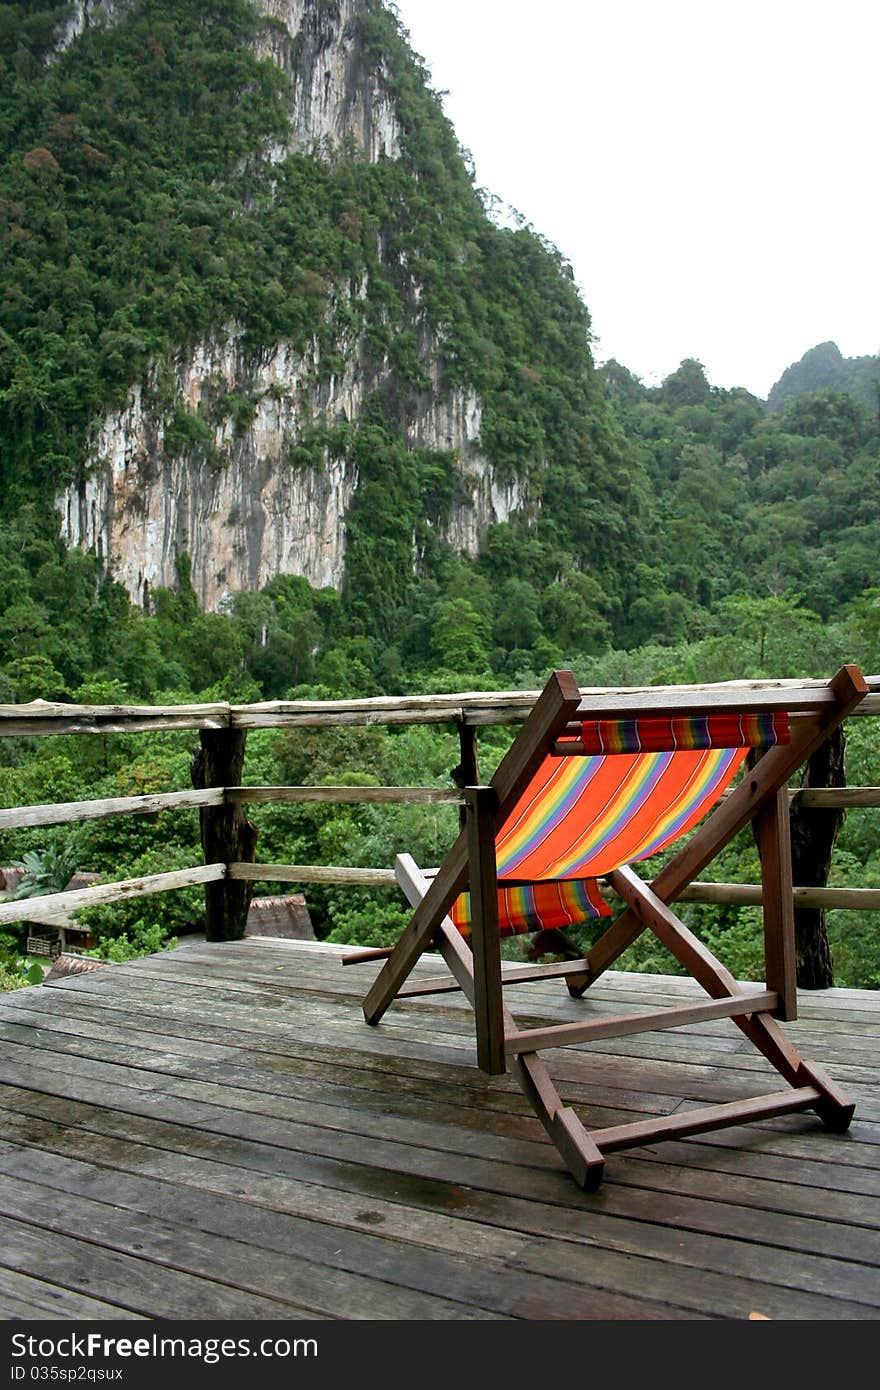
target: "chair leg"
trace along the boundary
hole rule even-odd
[[[395,870],[401,887],[414,907],[414,915],[364,998],[363,1009],[366,1022],[372,1025],[377,1024],[405,982],[424,950],[429,946],[447,911],[467,882],[468,862],[466,834],[462,831],[440,870],[430,882],[424,879],[410,856],[398,856]],[[416,873],[416,881],[411,883],[407,880],[410,868]]]
[[[821,1066],[813,1060],[803,1058],[777,1021],[766,1016],[735,1017],[734,1021],[762,1054],[793,1087],[813,1086],[820,1095],[813,1108],[828,1130],[841,1133],[848,1128],[854,1113],[855,1103],[833,1080]]]
[[[604,1157],[587,1132],[573,1109],[564,1105],[542,1059],[535,1053],[526,1053],[516,1056],[515,1070],[521,1086],[541,1122],[575,1180],[585,1190],[591,1192],[598,1188],[604,1175]]]
[[[522,1088],[549,1137],[578,1184],[587,1191],[594,1191],[602,1181],[605,1160],[573,1110],[564,1105],[543,1061],[535,1052],[515,1056],[513,1069]],[[474,954],[450,919],[446,917],[439,923],[435,940],[448,967],[475,1011],[477,1002]],[[396,864],[398,882],[412,906],[416,907],[427,892],[429,884],[410,855],[400,855]],[[504,1061],[504,1036],[517,1032],[517,1021],[504,1005],[500,985],[497,992],[499,996],[502,1057]]]
[[[478,1064],[487,1074],[498,1075],[506,1071],[500,942],[495,847],[497,796],[492,786],[466,788],[466,831],[468,851],[471,913],[471,947],[473,962],[474,996]]]
[[[738,1014],[733,1020],[790,1085],[790,1091],[588,1132],[573,1108],[564,1104],[545,1063],[537,1052],[515,1053],[511,1068],[539,1120],[577,1184],[587,1192],[596,1191],[603,1179],[606,1154],[630,1147],[813,1108],[829,1130],[844,1131],[852,1116],[854,1105],[816,1063],[803,1059],[778,1022],[765,1013]],[[615,886],[632,903],[633,915],[641,912],[640,931],[651,927],[713,998],[723,999],[744,994],[730,973],[631,870],[625,870]],[[447,916],[437,926],[435,941],[455,979],[476,1011],[475,955]],[[412,905],[418,905],[430,885],[409,856],[398,857],[398,879]],[[498,1020],[504,1039],[519,1033],[517,1022],[501,1000]]]
[[[631,908],[713,998],[743,994],[738,983],[722,963],[691,933],[666,904],[629,867],[615,871],[611,878],[614,886]],[[735,1016],[733,1021],[792,1087],[812,1086],[820,1094],[813,1107],[829,1129],[846,1130],[854,1111],[854,1103],[816,1063],[804,1059],[776,1019],[755,1013]]]
[[[787,786],[776,791],[754,821],[761,863],[766,986],[779,994],[780,1004],[775,1017],[788,1021],[797,1018],[796,952],[788,798]]]
[[[813,1107],[827,1129],[836,1133],[842,1133],[847,1130],[853,1117],[856,1103],[843,1091],[838,1086],[819,1064],[811,1060],[800,1062],[799,1075],[802,1084],[812,1084],[822,1093],[822,1100]]]

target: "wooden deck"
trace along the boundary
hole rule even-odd
[[[812,1115],[800,1115],[611,1156],[601,1191],[587,1196],[574,1185],[510,1077],[488,1079],[475,1069],[471,1017],[459,995],[396,1004],[376,1030],[364,1025],[358,1002],[376,966],[341,967],[337,948],[250,938],[227,946],[201,944],[0,997],[0,1316],[6,1319],[704,1319],[876,1319],[880,1308],[880,1099],[877,1068],[880,994],[840,990],[802,997],[801,1018],[789,1030],[858,1100],[850,1134],[828,1135]],[[730,1021],[720,1021],[671,1032],[639,1035],[546,1054],[565,1099],[591,1105],[591,1126],[759,1093],[772,1074]],[[507,990],[513,1013],[528,1025],[670,1004],[701,992],[690,981],[610,973],[579,1002],[558,981]]]

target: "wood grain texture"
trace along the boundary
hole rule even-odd
[[[539,697],[539,691],[512,691],[504,692],[472,692],[335,701],[268,702],[248,705],[210,704],[166,706],[76,705],[38,700],[24,704],[0,705],[0,735],[36,736],[59,733],[86,734],[200,728],[328,727],[354,725],[442,722],[470,724],[474,726],[524,722]],[[770,692],[788,692],[794,702],[805,699],[808,707],[813,694],[825,684],[819,680],[784,680],[664,687],[670,699],[688,702],[725,698],[725,692]],[[617,701],[618,707],[638,703],[637,696],[656,695],[659,687],[581,688],[580,693],[596,709],[601,702]],[[880,676],[867,677],[869,692],[856,714],[880,714]]]
[[[797,980],[791,845],[789,827],[788,798],[785,788],[780,788],[755,818],[754,829],[761,860],[765,978],[769,988],[777,992],[780,1001],[774,1015],[781,1020],[793,1020],[797,1015]]]
[[[32,915],[41,916],[47,913],[69,913],[84,907],[169,891],[194,885],[220,881],[226,876],[226,866],[220,862],[186,869],[151,875],[47,895],[0,903],[0,925],[10,922],[28,920]]]
[[[859,1108],[848,1136],[826,1132],[814,1115],[791,1113],[609,1154],[602,1191],[594,1197],[574,1186],[511,1075],[487,1078],[474,1067],[473,1024],[462,996],[401,1004],[378,1030],[363,1028],[357,971],[340,968],[341,947],[251,939],[221,944],[196,943],[51,987],[24,989],[0,998],[0,1312],[47,1308],[43,1316],[448,1319],[622,1320],[745,1318],[754,1310],[776,1319],[876,1321],[880,1308],[880,1079],[875,1066],[880,994],[839,990],[803,995],[792,1035],[845,1069]],[[745,1100],[771,1088],[769,1070],[727,1019],[710,1019],[681,1031],[605,1040],[554,1053],[555,1086],[538,1077],[549,1113],[568,1112],[599,1131]],[[607,973],[581,1003],[552,981],[509,986],[511,1004],[531,1025],[544,1026],[703,999],[692,980]],[[413,981],[438,971],[436,955],[416,966]],[[70,1301],[53,1314],[52,1289]]]

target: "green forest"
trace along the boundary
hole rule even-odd
[[[712,385],[695,357],[652,388],[619,363],[594,364],[589,316],[564,257],[531,226],[499,227],[400,24],[378,0],[365,0],[357,24],[362,63],[384,70],[402,134],[401,158],[367,163],[354,144],[272,163],[265,153],[290,127],[288,79],[252,47],[262,20],[247,0],[122,4],[114,23],[93,26],[59,49],[71,3],[7,3],[0,11],[0,467],[5,506],[0,517],[0,702],[174,703],[539,688],[552,668],[569,667],[583,684],[677,683],[764,677],[828,677],[845,660],[880,672],[880,360],[845,361],[832,343],[819,346],[783,375],[768,400]],[[63,545],[54,497],[85,470],[91,429],[142,380],[165,421],[164,446],[195,468],[212,466],[213,422],[184,407],[169,388],[172,355],[237,321],[254,355],[280,341],[318,345],[315,371],[329,376],[356,359],[367,381],[379,360],[393,364],[354,422],[315,418],[294,446],[299,466],[320,469],[328,455],[354,462],[359,482],[346,521],[346,572],[339,592],[281,573],[260,590],[234,594],[218,613],[200,611],[187,553],[178,555],[176,583],[137,608],[98,557]],[[0,805],[11,806],[188,788],[191,734],[0,740]],[[465,385],[483,401],[480,447],[500,479],[521,479],[530,504],[491,530],[478,558],[463,557],[440,538],[457,488],[453,454],[406,447],[403,422],[431,388],[419,347],[422,315],[443,340],[442,391]],[[454,728],[250,734],[245,771],[248,783],[448,784],[459,752]],[[456,833],[454,807],[261,805],[259,860],[389,867],[400,848],[437,863]],[[60,888],[75,868],[121,879],[200,862],[196,813],[168,813],[0,835],[0,864],[29,863],[32,884]],[[159,948],[201,923],[200,889],[88,911],[100,951],[112,960]],[[407,915],[391,892],[315,887],[307,900],[319,936],[378,945],[394,939]],[[689,905],[685,917],[741,976],[762,977],[757,911]],[[843,985],[880,988],[876,915],[829,913],[836,979]],[[831,882],[880,888],[877,812],[851,811],[837,843]],[[880,786],[880,735],[868,719],[847,726],[847,781]],[[712,870],[717,878],[755,882],[756,848],[741,836]],[[0,982],[22,983],[23,932],[13,928],[0,938]],[[244,394],[215,401],[217,415],[246,427],[255,403]],[[513,734],[502,729],[481,733],[481,772],[488,773]],[[660,951],[637,942],[623,963],[637,969],[675,969]]]

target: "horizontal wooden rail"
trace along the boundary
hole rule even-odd
[[[869,888],[855,889],[836,887],[821,888],[796,886],[793,890],[795,907],[810,908],[865,910],[880,910],[880,889]],[[748,884],[702,882],[696,881],[683,890],[676,900],[703,903],[741,906],[760,905],[762,901],[762,885]]]
[[[880,807],[880,787],[837,787],[833,788],[819,788],[789,789],[789,801],[797,801],[799,806],[811,808],[845,808],[850,809]]]
[[[226,800],[231,803],[288,802],[357,803],[393,803],[464,804],[463,794],[454,788],[441,788],[414,786],[397,787],[379,786],[304,786],[248,786],[226,788]]]
[[[232,727],[247,730],[263,728],[289,729],[294,728],[330,729],[343,727],[394,726],[413,724],[462,723],[476,726],[525,722],[534,699],[527,703],[521,698],[515,703],[484,708],[480,706],[464,707],[453,698],[446,697],[441,703],[425,705],[419,708],[386,708],[373,710],[365,709],[325,707],[323,711],[301,711],[280,709],[276,711],[242,710],[232,712]]]
[[[381,887],[394,885],[396,881],[393,869],[324,865],[263,864],[239,862],[228,864],[229,878],[256,881],[272,881],[301,883],[352,884]],[[880,889],[867,888],[861,889],[794,887],[795,906],[880,910]],[[679,901],[737,905],[761,905],[762,890],[760,884],[731,884],[698,881],[688,886],[679,897]],[[603,893],[609,900],[617,897],[603,882]],[[425,869],[424,876],[429,880],[437,870]]]
[[[215,864],[30,898],[0,901],[0,924],[24,920],[39,920],[47,923],[84,907],[218,880],[224,878],[262,882],[310,883],[374,887],[396,887],[396,877],[392,869],[364,867],[233,862],[228,865]],[[795,887],[793,891],[795,906],[817,908],[880,911],[880,889],[817,888]],[[739,906],[760,906],[762,901],[761,885],[697,882],[688,886],[680,896],[679,901]],[[603,887],[606,898],[616,897],[610,889]]]
[[[355,885],[377,887],[396,886],[396,878],[393,870],[355,867],[249,863],[245,862],[233,862],[228,865],[228,877],[232,879],[255,881]]]
[[[181,887],[222,878],[227,867],[229,878],[261,882],[283,882],[388,887],[397,885],[393,869],[363,867],[233,862],[227,866],[214,864],[181,871],[25,899],[0,902],[0,923],[69,912],[91,904]],[[794,887],[795,907],[880,911],[880,889],[818,888]],[[699,882],[687,886],[678,901],[738,906],[761,906],[762,894],[761,885]],[[615,895],[606,888],[605,895],[612,899]]]
[[[0,705],[0,736],[41,736],[57,734],[113,734],[168,730],[222,729],[230,726],[230,707],[224,703],[205,705],[153,706],[99,706],[75,705],[37,700],[26,704],[14,705]]]
[[[59,916],[87,907],[135,897],[139,897],[219,880],[226,878],[226,866],[221,862],[175,871],[91,886],[87,888],[0,902],[0,925],[17,921],[36,919],[48,923],[53,915]]]
[[[458,789],[412,786],[402,787],[318,786],[293,786],[216,787],[195,791],[185,791],[59,803],[49,803],[0,809],[0,830],[17,829],[111,817],[115,815],[156,813],[161,811],[217,806],[227,803],[296,802],[317,802],[351,804],[415,803],[436,804],[463,804],[464,796]],[[790,790],[790,799],[810,808],[880,808],[880,787],[845,787],[841,788]]]
[[[827,709],[834,709],[838,703],[836,695],[825,685],[820,688],[809,688],[805,686],[782,688],[741,688],[720,685],[689,690],[655,687],[650,699],[651,717],[675,718],[706,714],[767,713],[786,711],[792,714],[820,714]],[[590,695],[582,699],[576,718],[583,721],[633,719],[645,714],[644,694],[608,691]],[[579,732],[579,725],[575,723],[566,727],[565,734]]]
[[[224,804],[224,788],[209,788],[204,790],[162,793],[87,801],[43,804],[0,810],[0,830],[24,828],[68,822],[77,822],[123,814],[146,814],[168,809],[183,809],[206,806],[218,806]]]
[[[26,704],[0,705],[0,736],[40,736],[52,734],[107,734],[189,729],[331,727],[438,723],[451,722],[474,726],[522,723],[538,697],[538,690],[379,697],[347,701],[285,701],[233,706],[224,702],[171,706],[76,705],[38,700]],[[594,717],[603,712],[617,718],[638,707],[640,697],[648,693],[653,703],[663,698],[670,709],[739,707],[744,701],[751,706],[781,704],[793,709],[815,709],[827,686],[822,680],[786,680],[782,681],[738,681],[685,686],[581,687],[585,717]],[[880,676],[866,677],[870,692],[853,712],[854,716],[880,715]]]

